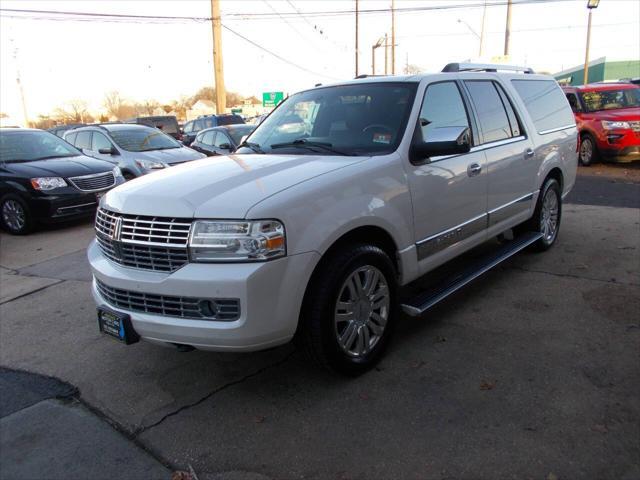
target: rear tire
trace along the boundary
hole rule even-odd
[[[543,237],[532,245],[533,249],[541,252],[549,249],[555,244],[559,231],[562,213],[562,198],[560,184],[555,178],[547,178],[540,191],[534,213],[530,220],[521,225],[518,230],[523,231],[543,232]]]
[[[581,138],[580,150],[579,155],[579,161],[581,165],[585,166],[589,166],[593,163],[598,159],[598,155],[597,146],[594,138],[589,134],[584,134]]]
[[[23,235],[27,234],[33,230],[34,224],[32,214],[27,204],[17,194],[6,194],[0,201],[0,221],[3,227],[10,233],[14,235]]]
[[[395,323],[397,306],[396,295],[396,273],[393,263],[384,251],[374,245],[356,244],[333,253],[314,275],[307,289],[296,339],[309,359],[323,368],[346,375],[354,376],[365,372],[379,361],[391,337]]]

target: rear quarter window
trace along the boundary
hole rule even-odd
[[[525,105],[532,119],[538,133],[543,133],[553,130],[575,125],[575,121],[573,113],[564,94],[555,81],[551,80],[512,80],[512,84]]]

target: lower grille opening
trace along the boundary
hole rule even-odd
[[[111,287],[96,279],[96,286],[98,291],[108,304],[114,307],[132,311],[180,318],[222,321],[234,321],[240,317],[240,299],[206,299],[189,297],[162,295],[130,291],[122,289]]]

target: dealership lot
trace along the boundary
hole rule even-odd
[[[57,377],[79,388],[80,398],[172,468],[191,466],[199,473],[255,472],[274,478],[549,478],[640,478],[640,365],[637,358],[640,345],[640,204],[640,169],[601,166],[582,170],[565,210],[558,244],[546,254],[521,253],[416,320],[403,317],[391,350],[375,370],[351,381],[323,373],[309,366],[290,345],[264,352],[249,354],[182,353],[142,343],[126,347],[98,334],[85,250],[94,233],[90,221],[43,231],[27,237],[0,236],[0,365]]]

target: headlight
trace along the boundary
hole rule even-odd
[[[165,168],[166,165],[161,162],[157,161],[142,159],[140,160],[135,160],[136,164],[141,168],[146,170],[161,169]]]
[[[628,122],[624,121],[602,121],[602,126],[605,130],[624,129],[630,129],[630,125]]]
[[[121,170],[117,165],[113,170],[113,174],[116,179],[121,178],[123,178],[123,175]]]
[[[46,191],[67,186],[67,184],[63,178],[57,177],[41,177],[37,178],[31,178],[31,184],[34,189],[42,191]]]
[[[193,224],[189,241],[190,259],[194,262],[248,261],[264,261],[284,256],[286,252],[286,247],[284,226],[280,222],[273,220],[263,220],[259,221],[197,221]]]

